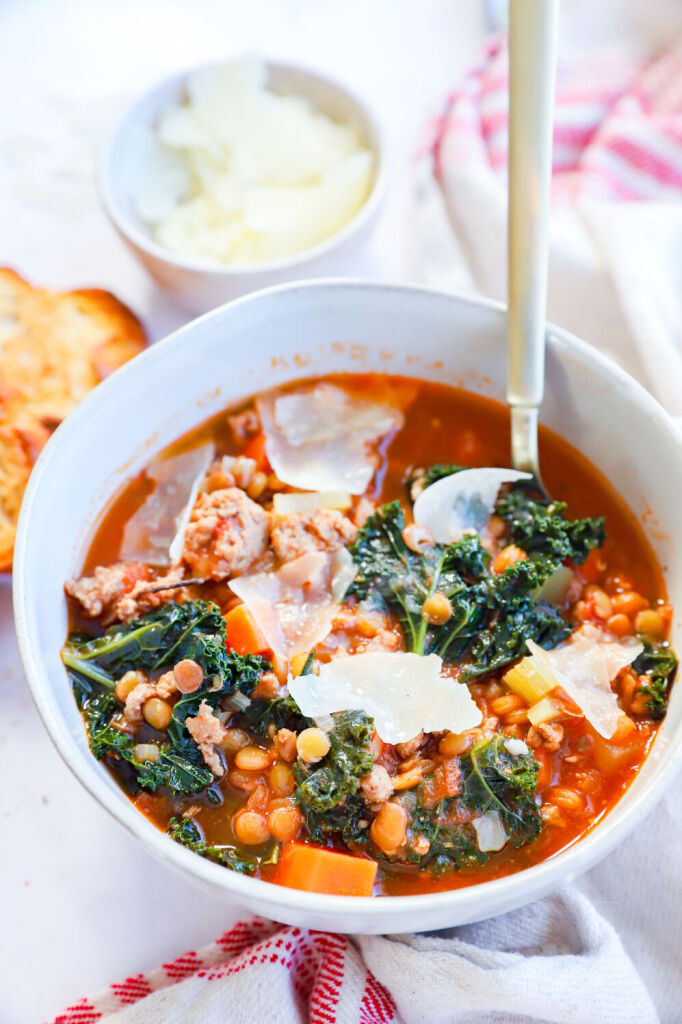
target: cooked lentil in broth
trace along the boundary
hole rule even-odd
[[[324,378],[354,401],[379,403],[398,410],[403,422],[363,445],[377,463],[364,494],[321,498],[317,509],[279,513],[282,496],[301,492],[276,476],[266,454],[262,425],[251,401],[209,420],[168,450],[171,457],[210,441],[216,446],[185,532],[182,559],[173,569],[120,558],[125,529],[156,486],[144,472],[127,484],[106,510],[88,551],[81,580],[68,583],[72,635],[63,655],[86,719],[91,746],[145,816],[186,846],[226,866],[294,887],[353,894],[412,894],[466,886],[530,867],[574,843],[608,812],[628,787],[650,748],[665,709],[677,662],[666,640],[672,617],[662,573],[640,524],[601,474],[563,439],[541,427],[541,460],[548,491],[568,508],[548,507],[517,483],[503,486],[485,532],[445,543],[410,525],[416,497],[458,468],[507,466],[510,447],[508,408],[460,389],[416,380],[367,374]],[[336,715],[303,717],[284,687],[290,681],[371,652],[407,651],[442,656],[442,672],[457,689],[466,686],[481,714],[479,725],[459,731],[443,730],[384,743],[365,712],[335,707]],[[232,591],[231,579],[269,573],[321,550],[331,562],[337,549],[350,549],[355,577],[343,598],[323,607],[328,627],[307,651],[273,651],[256,606]],[[629,651],[611,680],[617,724],[599,731],[574,690],[569,693],[524,644],[529,638],[556,655],[584,635],[596,650]],[[393,525],[405,540],[401,563],[386,540]],[[451,573],[434,576],[433,552],[447,552]],[[546,604],[539,590],[550,576],[565,582]],[[129,620],[158,623],[130,640]],[[215,602],[217,612],[189,615],[196,601]],[[289,385],[284,394],[309,393],[318,380]],[[170,611],[185,618],[176,625],[159,618]],[[392,564],[402,566],[400,587],[390,576]],[[223,456],[243,456],[252,462],[220,462]],[[118,642],[95,641],[108,628]],[[316,848],[344,854],[326,859]],[[166,576],[173,588],[154,590]],[[425,601],[418,581],[431,588]]]

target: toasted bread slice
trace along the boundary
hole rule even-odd
[[[10,269],[0,267],[0,571],[11,568],[13,543],[21,498],[32,466],[51,433],[76,405],[106,376],[144,348],[147,341],[142,326],[135,316],[110,293],[95,289],[61,293],[35,288]]]

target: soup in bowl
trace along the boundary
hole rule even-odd
[[[500,401],[504,369],[504,315],[495,307],[416,289],[322,282],[260,294],[198,320],[120,373],[61,430],[38,470],[23,514],[17,592],[18,629],[28,673],[46,722],[68,760],[99,798],[160,855],[264,914],[341,930],[383,931],[452,924],[499,912],[533,898],[593,863],[647,807],[671,763],[678,731],[673,636],[676,563],[664,530],[674,522],[669,472],[680,473],[676,431],[656,404],[625,375],[561,331],[552,336],[541,457],[551,501],[534,490],[532,480],[510,470],[508,410]],[[27,581],[38,543],[21,542],[51,500],[51,551],[46,570],[55,611],[39,621]],[[103,455],[73,518],[51,487],[94,458],[98,436]],[[667,453],[668,483],[642,453],[653,442]],[[611,439],[626,430],[632,436],[630,464]]]

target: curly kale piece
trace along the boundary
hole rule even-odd
[[[182,818],[172,817],[168,823],[167,834],[175,841],[195,853],[242,874],[250,875],[254,873],[256,865],[255,860],[243,856],[236,848],[229,846],[219,846],[208,844],[202,835],[198,827],[191,818]]]
[[[165,604],[126,625],[117,624],[95,639],[72,633],[62,652],[63,661],[68,668],[89,680],[109,688],[127,671],[139,669],[149,672],[171,667],[182,659],[192,659],[199,663],[207,677],[220,676],[223,682],[222,695],[239,689],[248,696],[258,682],[259,674],[256,661],[236,661],[234,653],[227,650],[225,624],[218,605],[203,601]]]
[[[509,540],[533,556],[547,556],[560,562],[569,559],[575,564],[583,564],[591,549],[603,546],[605,535],[605,517],[570,520],[565,518],[566,504],[532,497],[525,488],[513,487],[497,501],[495,513],[506,522],[509,533]]]
[[[570,635],[571,628],[557,608],[534,598],[534,594],[557,567],[557,562],[545,557],[517,562],[502,574],[494,575],[489,572],[489,558],[476,535],[467,535],[453,545],[436,545],[420,553],[412,551],[403,541],[404,516],[398,501],[380,508],[368,519],[350,550],[358,570],[352,590],[358,598],[385,604],[398,618],[404,630],[409,650],[421,654],[436,653],[449,662],[457,662],[469,656],[463,677],[465,681],[501,668],[525,654],[525,641],[530,638],[547,650]],[[444,594],[450,602],[452,615],[444,625],[431,626],[422,618],[421,610],[425,600],[436,592]]]
[[[334,725],[329,735],[331,745],[328,754],[313,766],[299,760],[293,770],[298,785],[294,796],[305,817],[308,831],[312,839],[319,841],[335,835],[346,840],[364,841],[364,837],[359,823],[365,812],[364,802],[357,795],[361,779],[372,770],[373,758],[369,745],[374,728],[372,719],[362,711],[346,711],[334,715]]]
[[[268,728],[271,724],[278,730],[284,728],[297,732],[314,725],[313,721],[302,714],[297,704],[291,696],[252,700],[248,707],[231,718],[231,724],[259,736],[267,736]]]
[[[410,837],[422,837],[429,841],[428,852],[422,856],[413,853],[409,858],[413,863],[418,863],[422,869],[427,869],[433,874],[439,875],[487,863],[489,856],[479,850],[474,829],[469,822],[462,822],[459,810],[462,804],[455,798],[445,798],[433,807],[426,807],[418,803],[414,804],[410,819]]]
[[[182,796],[197,793],[213,782],[213,774],[205,765],[197,748],[180,753],[175,751],[168,745],[162,746],[158,760],[141,762],[135,757],[135,742],[131,736],[110,724],[112,718],[120,709],[120,703],[111,692],[103,691],[86,699],[82,707],[87,727],[89,744],[92,752],[97,759],[107,759],[115,769],[117,762],[124,761],[130,765],[137,786],[153,791],[165,786],[175,795]]]
[[[402,534],[405,525],[404,514],[399,502],[395,501],[379,508],[365,523],[350,550],[357,568],[356,577],[351,590],[358,598],[386,604],[398,618],[404,630],[410,651],[420,654],[436,653],[452,661],[461,657],[480,625],[485,610],[485,594],[469,584],[485,575],[489,558],[476,537],[470,536],[453,545],[435,545],[420,553],[412,551],[405,543]],[[421,609],[427,598],[438,592],[448,596],[454,614],[444,626],[431,626],[422,618]]]
[[[542,820],[534,796],[537,788],[538,762],[532,754],[511,754],[505,744],[506,737],[498,733],[492,739],[479,741],[461,760],[462,778],[461,799],[465,806],[481,815],[498,812],[512,845],[518,848],[536,838],[542,827]]]
[[[670,690],[676,675],[678,664],[677,656],[668,643],[653,644],[645,639],[644,644],[644,650],[635,660],[632,665],[633,670],[639,675],[644,675],[648,677],[649,681],[646,685],[642,686],[638,692],[648,695],[647,706],[653,718],[658,719],[665,718]]]
[[[202,601],[165,604],[126,626],[116,625],[96,639],[72,633],[62,652],[78,703],[85,716],[91,749],[98,760],[106,756],[114,767],[123,759],[132,767],[135,784],[151,790],[168,787],[174,795],[189,795],[203,790],[213,782],[213,776],[185,725],[186,718],[197,713],[201,702],[205,701],[215,708],[223,697],[238,691],[246,695],[251,694],[268,663],[254,655],[241,656],[226,649],[224,621],[217,605]],[[200,688],[176,702],[167,732],[169,743],[161,745],[158,761],[141,763],[135,759],[133,739],[109,723],[122,706],[113,693],[116,680],[129,670],[140,670],[157,674],[185,658],[192,658],[203,667],[205,678]]]
[[[558,609],[544,601],[536,601],[532,594],[553,574],[557,564],[545,558],[537,561],[528,559],[514,564],[488,582],[487,590],[488,622],[475,636],[469,650],[471,662],[464,667],[461,679],[466,682],[485,674],[500,669],[526,654],[526,639],[532,639],[544,649],[551,649],[570,635],[572,628]]]

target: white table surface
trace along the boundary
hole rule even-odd
[[[0,265],[10,265],[34,282],[55,287],[101,286],[114,291],[142,317],[155,340],[186,319],[133,260],[99,211],[90,175],[94,142],[127,99],[173,69],[203,60],[250,51],[301,62],[331,72],[373,101],[386,123],[397,168],[386,210],[365,255],[348,272],[396,280],[410,277],[409,209],[411,156],[425,122],[464,69],[475,60],[484,30],[483,3],[473,0],[174,0],[1,0],[0,13]],[[151,859],[90,797],[62,763],[36,714],[17,656],[12,623],[10,583],[0,586],[0,1024],[37,1024],[80,997],[214,938],[236,920],[237,909],[211,898]]]

